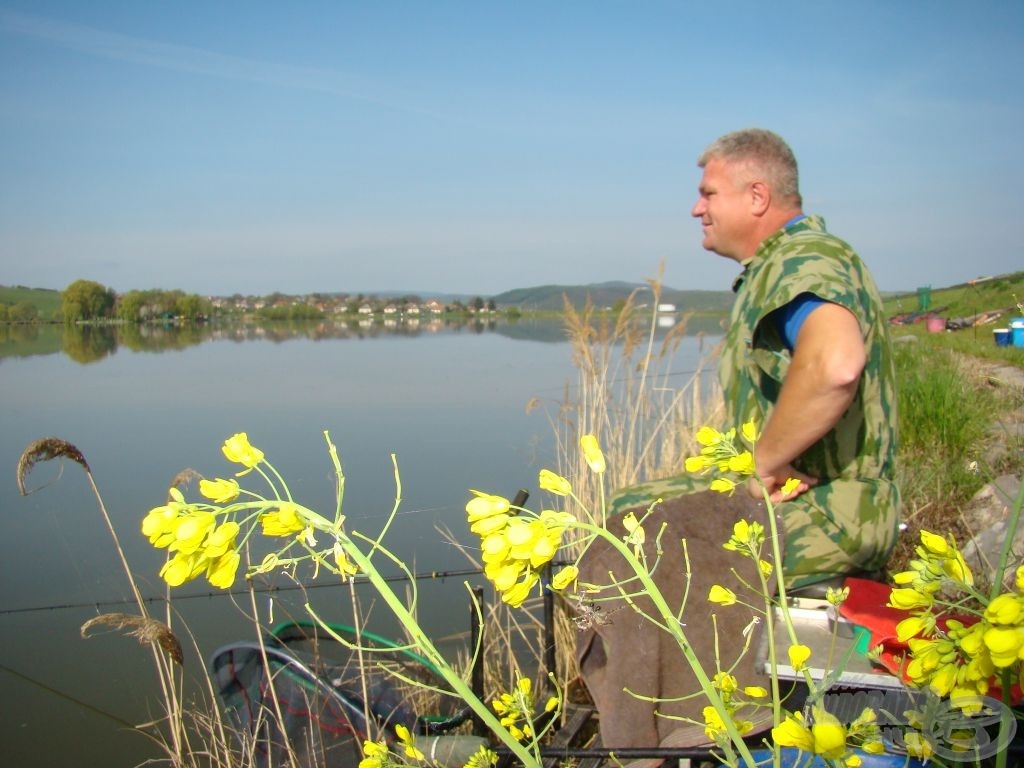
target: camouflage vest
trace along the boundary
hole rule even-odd
[[[844,242],[826,233],[822,218],[812,215],[766,238],[733,286],[738,295],[733,307],[719,370],[727,414],[725,427],[738,427],[749,420],[764,424],[778,396],[791,359],[774,322],[761,322],[770,314],[803,293],[811,293],[849,309],[858,319],[866,343],[867,361],[855,399],[837,425],[794,462],[795,467],[820,480],[819,485],[797,499],[780,505],[786,532],[786,571],[795,583],[808,582],[827,574],[881,568],[894,545],[898,522],[899,493],[895,483],[896,421],[895,376],[887,327],[875,283],[857,254]],[[703,479],[684,475],[625,489],[613,501],[613,511],[707,487]]]

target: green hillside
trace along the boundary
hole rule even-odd
[[[53,319],[60,310],[61,303],[60,292],[52,289],[30,288],[23,286],[0,286],[0,304],[11,306],[24,302],[34,304],[39,312],[40,319],[47,320]]]
[[[983,278],[950,287],[930,288],[926,291],[928,306],[923,308],[949,319],[968,318],[993,312],[1000,313],[992,322],[1003,322],[1012,317],[1024,316],[1024,271],[987,278]],[[918,291],[888,295],[885,299],[885,310],[890,317],[897,315],[922,311],[922,301]]]
[[[650,302],[650,289],[647,285],[622,282],[608,282],[596,284],[571,286],[567,285],[547,285],[510,290],[492,297],[499,307],[515,306],[523,310],[562,311],[565,296],[575,307],[580,308],[589,300],[598,308],[611,307],[618,301],[627,299],[633,292],[637,292],[636,302],[640,305]],[[698,290],[686,291],[663,287],[660,302],[674,304],[679,311],[720,313],[728,311],[732,304],[733,294],[728,291],[706,291]]]

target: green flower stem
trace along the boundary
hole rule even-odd
[[[466,702],[487,726],[513,753],[527,767],[537,768],[541,764],[531,753],[512,736],[486,704],[476,697],[469,685],[458,675],[421,629],[415,618],[362,551],[346,535],[341,535],[336,539],[347,555],[366,577],[408,633],[413,643],[430,662],[435,665],[455,693]],[[305,608],[312,613],[312,607],[307,604]]]
[[[698,681],[705,695],[720,717],[732,742],[748,765],[755,765],[755,761],[741,735],[737,729],[724,703],[688,642],[676,614],[670,608],[660,590],[642,564],[625,543],[604,528],[581,522],[577,522],[572,526],[593,535],[601,537],[617,551],[634,571],[646,595],[654,604],[662,619],[662,624],[675,640]]]
[[[455,671],[422,630],[418,622],[401,599],[395,593],[370,560],[340,528],[340,524],[330,525],[322,516],[311,514],[326,524],[324,530],[331,533],[347,555],[365,576],[409,634],[411,641],[418,649],[437,669],[453,691],[469,705],[480,719],[510,750],[526,768],[539,768],[540,760],[519,743],[503,725],[489,707],[475,695],[471,688]],[[325,431],[329,452],[339,479],[339,488],[343,487],[343,475],[336,448]],[[306,609],[313,615],[312,605],[306,604]],[[397,463],[393,455],[393,461],[397,478]],[[342,519],[339,500],[338,519]],[[378,546],[374,544],[371,554]]]
[[[1009,517],[1004,537],[1004,541],[996,571],[996,577],[993,581],[989,597],[990,602],[998,596],[1001,590],[1010,553],[1014,540],[1024,500],[1024,485],[1023,483]]]

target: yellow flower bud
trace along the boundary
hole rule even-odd
[[[815,742],[812,733],[804,724],[800,713],[788,714],[785,720],[778,726],[772,728],[772,738],[775,743],[784,747],[794,747],[805,752],[813,753]]]
[[[791,665],[795,671],[799,671],[805,668],[811,654],[811,650],[808,646],[800,644],[801,645],[794,645],[789,647],[788,654]]]
[[[578,568],[574,565],[570,565],[561,569],[552,579],[551,587],[557,591],[562,591],[575,582],[578,576],[579,572]]]
[[[241,464],[250,470],[263,461],[264,453],[250,444],[246,433],[242,432],[234,435],[226,440],[222,447],[222,451],[228,461]]]
[[[466,504],[466,511],[470,523],[493,516],[507,513],[510,508],[510,503],[506,498],[477,491],[471,490],[475,497]]]
[[[889,606],[895,608],[902,610],[912,610],[918,608],[929,608],[933,603],[933,598],[930,594],[926,594],[914,589],[908,588],[896,588],[891,590]]]
[[[598,443],[597,438],[593,435],[584,435],[581,439],[581,446],[585,460],[592,471],[599,474],[605,472],[606,468],[605,459]]]
[[[567,479],[546,469],[540,470],[538,482],[540,488],[559,496],[568,496],[572,491],[571,485]]]
[[[727,606],[737,603],[737,597],[733,591],[720,585],[715,584],[710,587],[708,599],[711,602]]]
[[[811,728],[814,744],[813,751],[827,759],[839,759],[846,751],[846,730],[836,717],[821,707],[813,707],[814,722]]]
[[[233,479],[226,479],[218,478],[212,481],[204,478],[199,481],[199,490],[202,495],[219,504],[226,504],[238,497],[240,491],[238,482]]]

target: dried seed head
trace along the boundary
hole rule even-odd
[[[61,439],[53,437],[38,439],[30,444],[21,455],[17,467],[17,483],[21,495],[28,495],[24,481],[36,463],[61,457],[70,459],[81,465],[88,474],[90,469],[84,456],[76,446]]]
[[[115,629],[124,630],[126,634],[136,638],[140,644],[155,643],[161,647],[167,655],[180,665],[183,665],[183,654],[180,642],[167,625],[155,619],[120,613],[110,613],[100,615],[86,622],[81,626],[80,633],[83,638],[90,637],[89,630],[98,625],[107,625]]]

